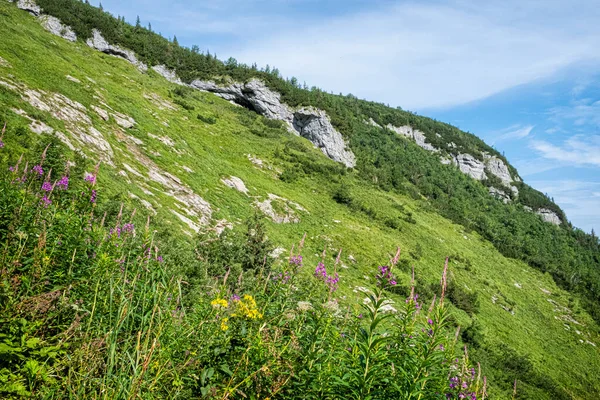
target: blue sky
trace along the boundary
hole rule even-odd
[[[131,1],[103,0],[104,8],[114,14],[123,15],[132,23],[138,14],[143,24],[151,23],[153,30],[169,37],[176,35],[180,44],[187,46],[196,44],[223,59],[233,56],[240,61],[278,67],[282,74],[335,93],[351,93],[359,97],[397,106],[456,125],[481,137],[506,155],[527,183],[554,198],[575,225],[587,231],[600,228],[600,43],[600,0],[488,0],[484,2],[471,0],[400,1],[384,0],[245,0],[197,1],[135,0]]]

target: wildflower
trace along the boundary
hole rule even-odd
[[[297,309],[300,311],[309,311],[313,309],[312,304],[309,302],[303,301],[299,301],[297,304]]]
[[[318,278],[325,278],[327,275],[325,265],[321,262],[319,262],[315,270],[315,271],[314,275]]]
[[[162,263],[163,261],[163,257],[161,256],[157,256],[157,262]]]
[[[34,172],[41,176],[44,174],[43,167],[42,169],[41,165],[37,165],[32,168],[32,172]]]
[[[232,301],[240,301],[240,299],[241,299],[239,295],[235,294],[233,294],[230,299]]]
[[[226,317],[221,320],[220,329],[223,331],[227,331],[229,327],[227,324],[229,318]]]
[[[301,255],[296,255],[298,256],[291,256],[289,260],[289,264],[291,265],[295,265],[296,267],[300,267],[302,266],[303,258]]]
[[[91,203],[95,203],[96,201],[97,194],[96,190],[92,190],[90,200]]]
[[[69,181],[68,176],[64,176],[56,183],[56,187],[57,187],[63,190],[67,190]]]
[[[47,181],[43,183],[41,189],[44,191],[48,192],[52,190],[52,184],[51,186],[50,182]]]
[[[1,139],[0,141],[0,149],[4,147],[5,145],[3,141]]]
[[[236,307],[236,312],[231,316],[244,317],[250,319],[259,319],[263,317],[263,316],[258,310],[256,302],[254,298],[250,295],[244,295],[240,301],[235,301]]]
[[[41,200],[41,204],[45,207],[43,208],[47,208],[52,202],[47,196],[48,195],[44,195]]]
[[[134,225],[131,223],[127,223],[123,225],[123,229],[125,232],[129,232],[129,233],[133,231],[134,229]]]
[[[388,285],[395,286],[397,283],[394,276],[391,271],[391,268],[387,266],[380,266],[379,271],[376,275],[377,283],[379,286],[383,286],[383,287]]]
[[[215,308],[226,308],[228,307],[228,303],[227,300],[217,298],[219,299],[213,299],[215,300],[211,301],[211,305]]]
[[[429,318],[428,319],[428,323],[429,325],[433,325],[433,321]]]
[[[93,175],[91,175],[89,174],[85,176],[84,180],[92,184],[94,184],[96,181],[96,177]]]
[[[14,166],[10,166],[9,169],[10,172],[14,172],[15,171],[15,167]]]

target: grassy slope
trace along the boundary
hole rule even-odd
[[[342,247],[345,255],[353,254],[358,262],[354,265],[344,257],[348,269],[340,270],[342,294],[353,296],[352,287],[362,285],[375,264],[386,262],[389,253],[398,245],[402,247],[404,259],[420,245],[423,251],[420,260],[413,259],[419,280],[434,282],[438,280],[444,257],[452,255],[471,261],[468,269],[463,262],[451,261],[451,271],[458,283],[480,293],[481,307],[477,317],[490,343],[506,343],[520,354],[529,355],[539,373],[547,375],[572,392],[575,398],[595,398],[591,391],[600,391],[595,377],[600,376],[600,353],[596,347],[580,343],[580,339],[600,343],[597,328],[577,304],[569,304],[569,294],[557,288],[551,279],[521,262],[505,258],[479,237],[427,210],[427,203],[357,185],[352,187],[352,195],[391,215],[397,214],[392,205],[400,204],[413,213],[416,225],[402,221],[399,230],[390,229],[331,200],[333,184],[319,177],[287,183],[278,180],[273,170],[255,168],[245,155],[250,153],[276,167],[282,163],[273,155],[285,140],[308,143],[282,131],[278,138],[262,138],[252,134],[240,121],[233,105],[211,94],[196,93],[187,101],[196,108],[190,112],[178,106],[176,111],[162,110],[142,95],[156,93],[166,100],[174,86],[153,73],[143,74],[123,60],[96,52],[80,42],[73,44],[46,33],[32,17],[2,1],[0,8],[0,56],[11,64],[12,68],[0,67],[0,80],[12,75],[12,79],[33,88],[62,94],[87,106],[98,103],[93,96],[100,93],[111,107],[134,118],[138,125],[126,133],[144,141],[139,150],[165,170],[177,176],[212,205],[215,218],[239,221],[252,213],[253,196],[265,197],[269,192],[300,203],[309,213],[300,213],[301,224],[269,225],[271,240],[287,247],[307,232],[307,265],[313,265],[326,242],[332,249]],[[162,193],[162,187],[150,181],[145,184],[155,195],[150,197],[141,190],[139,181],[129,183],[117,174],[123,161],[144,174],[145,168],[118,138],[115,121],[105,122],[89,110],[95,127],[103,133],[115,151],[116,170],[106,166],[101,168],[100,184],[113,194],[132,193],[151,202],[160,214],[172,223],[185,228],[169,210],[177,209],[172,198]],[[11,126],[26,125],[27,121],[5,109],[20,108],[32,115],[42,115],[48,125],[65,132],[62,122],[34,109],[12,92],[0,87],[0,102]],[[230,175],[239,176],[250,188],[250,198],[219,183],[221,178]],[[572,309],[574,318],[586,326],[576,326],[557,319],[560,314],[549,299]],[[514,316],[490,300],[494,296],[508,299],[516,304]],[[148,136],[148,132],[158,136],[169,136],[183,153],[179,155],[171,148]],[[198,113],[218,116],[216,125],[208,125],[195,118]],[[457,319],[462,326],[470,324],[470,316],[457,309]],[[79,79],[81,85],[65,79],[67,73]],[[185,172],[180,166],[190,167],[194,173]],[[508,395],[496,391],[497,399]],[[402,275],[404,285],[408,279],[407,272]],[[551,295],[544,294],[541,289],[550,290]],[[158,150],[160,156],[151,155]]]

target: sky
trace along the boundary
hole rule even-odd
[[[564,209],[571,223],[585,231],[600,230],[600,50],[600,0],[435,0],[431,1],[377,0],[129,0],[102,0],[104,9],[133,23],[139,14],[141,22],[167,37],[177,36],[179,44],[190,47],[195,44],[223,59],[233,57],[242,63],[276,66],[283,75],[334,93],[351,93],[356,96],[412,111],[455,125],[478,136],[507,156],[526,183],[552,197]]]

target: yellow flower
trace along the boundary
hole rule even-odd
[[[229,326],[227,324],[229,318],[226,317],[222,319],[220,327],[222,331],[224,331],[228,330]]]
[[[238,317],[244,317],[250,319],[259,319],[263,317],[263,316],[258,310],[255,299],[250,295],[244,295],[242,300],[236,302],[236,313],[231,316]]]
[[[215,300],[211,301],[211,305],[215,308],[226,308],[228,307],[228,303],[227,300],[223,299],[213,299]]]

